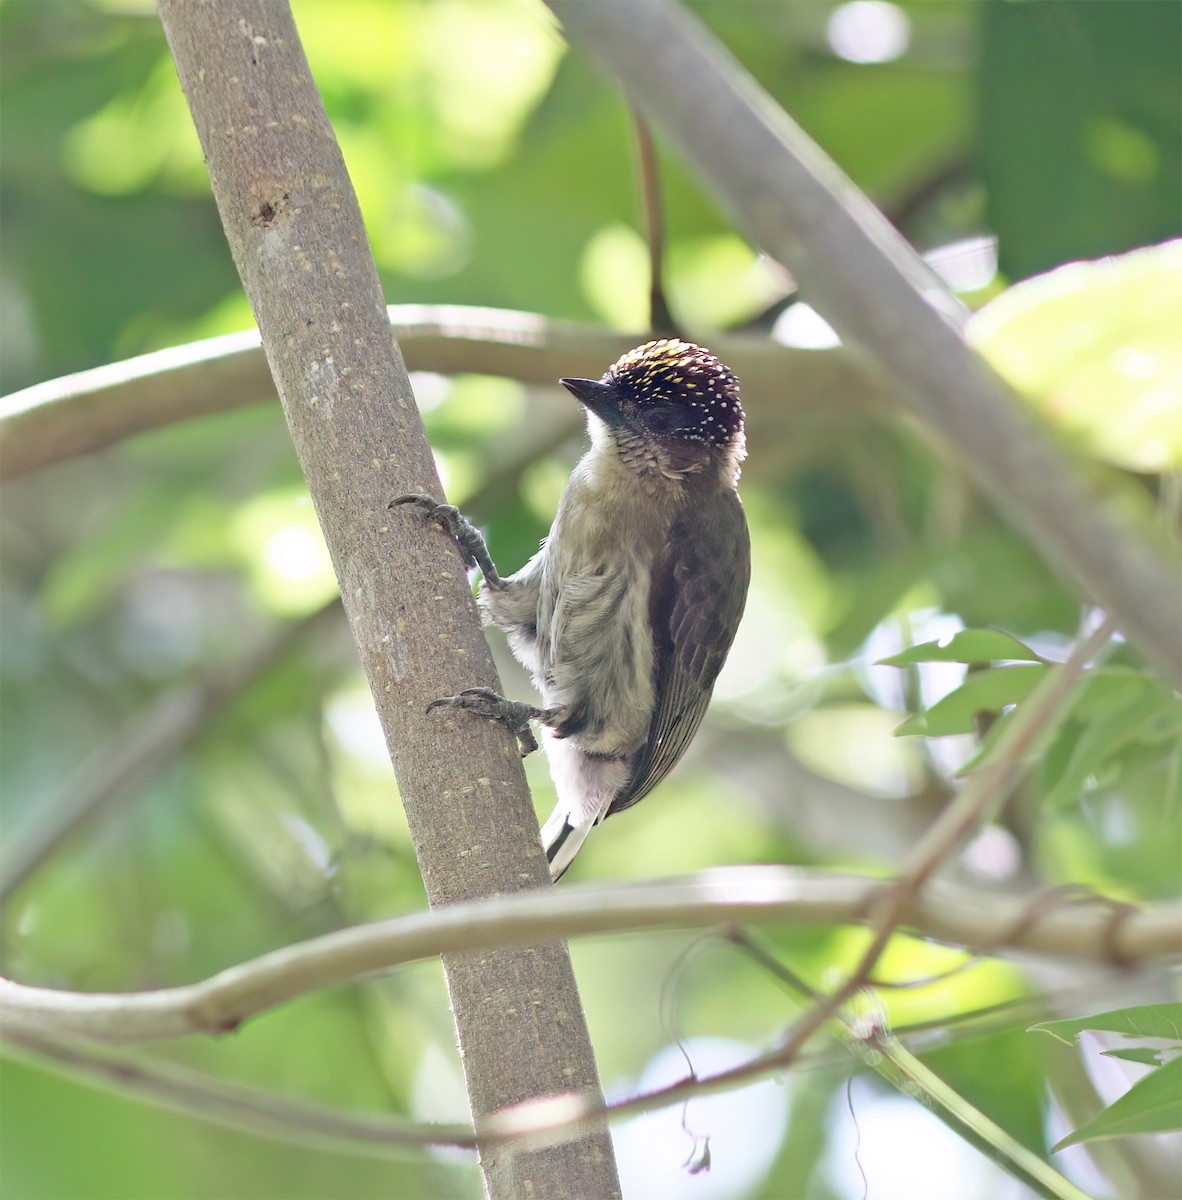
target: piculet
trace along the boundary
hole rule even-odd
[[[539,552],[519,571],[504,578],[497,572],[480,533],[453,508],[416,493],[392,502],[420,506],[454,538],[467,565],[483,572],[478,601],[487,619],[505,632],[514,654],[529,672],[542,698],[541,708],[509,701],[484,688],[433,703],[469,709],[511,724],[527,749],[535,746],[528,721],[538,721],[558,800],[541,834],[555,880],[567,869],[593,826],[643,799],[678,762],[698,729],[743,613],[750,577],[750,540],[736,486],[745,452],[744,419],[736,376],[707,350],[679,339],[650,341],[620,357],[599,380],[565,378],[560,381],[585,408],[591,446],[570,475],[553,524]]]

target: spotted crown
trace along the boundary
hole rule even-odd
[[[603,382],[614,386],[620,394],[636,403],[641,412],[649,406],[673,404],[688,411],[689,419],[677,431],[677,437],[704,442],[717,447],[731,445],[742,438],[744,417],[739,398],[739,384],[735,375],[715,356],[700,346],[676,339],[661,339],[646,343],[622,355],[604,375]]]

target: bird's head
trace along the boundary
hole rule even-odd
[[[737,378],[719,359],[698,345],[676,339],[663,339],[649,342],[622,355],[599,380],[563,378],[561,382],[591,413],[592,438],[609,438],[626,466],[638,471],[678,479],[715,467],[731,482],[737,479],[739,465],[745,456],[744,421]]]

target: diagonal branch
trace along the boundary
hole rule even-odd
[[[940,1078],[900,1040],[898,1031],[891,1031],[873,1017],[839,1011],[835,1013],[837,1042],[894,1088],[933,1107],[938,1107],[952,1123],[976,1135],[982,1144],[990,1148],[1000,1164],[1024,1182],[1041,1184],[1046,1195],[1069,1200],[1086,1200],[1090,1198]],[[824,998],[806,982],[753,941],[740,934],[733,941],[777,979],[812,1002],[824,1004]]]
[[[443,495],[401,357],[395,345],[355,194],[285,0],[159,0],[160,15],[198,133],[227,240],[258,323],[269,366],[339,580],[341,596],[384,730],[429,900],[436,906],[548,886],[549,874],[515,742],[507,731],[479,721],[447,721],[425,715],[430,700],[468,687],[496,685],[495,672],[455,546],[409,519],[387,519],[387,502],[401,492]],[[597,1071],[565,945],[552,941],[488,954],[447,954],[444,963],[474,1120],[527,1098],[571,1091],[601,1105]],[[489,1196],[614,1196],[620,1191],[605,1122],[576,1139],[537,1153],[482,1146],[481,1164]]]
[[[51,1038],[11,1026],[4,1029],[0,1045],[6,1055],[21,1058],[88,1085],[231,1129],[323,1151],[386,1157],[406,1157],[407,1147],[446,1146],[458,1149],[474,1149],[475,1137],[469,1126],[419,1123],[394,1116],[345,1111],[228,1081],[172,1062],[114,1055],[105,1049]]]
[[[784,1065],[791,1063],[810,1038],[870,983],[871,975],[893,936],[907,920],[906,913],[913,902],[925,893],[925,886],[959,841],[981,820],[988,809],[1003,802],[1012,786],[1022,757],[1061,709],[1078,682],[1086,664],[1106,646],[1113,635],[1110,618],[1077,644],[1069,658],[1048,672],[1025,703],[1015,711],[987,761],[971,777],[959,796],[941,813],[908,858],[901,873],[874,898],[867,918],[875,933],[855,967],[838,987],[822,998],[796,1021],[776,1053]],[[1107,944],[1130,910],[1123,904],[1111,908]],[[1030,906],[1019,927],[1037,920],[1040,903]]]
[[[337,618],[335,601],[309,616],[279,631],[233,663],[204,672],[197,680],[170,689],[134,716],[76,768],[57,790],[57,795],[37,800],[28,819],[5,838],[0,857],[0,902],[4,902],[43,865],[52,853],[82,828],[134,792],[135,786],[205,731],[236,699],[282,660],[300,641],[323,633],[328,624]]]
[[[1182,610],[1177,603],[1176,575],[1140,531],[1119,523],[1014,394],[965,343],[963,309],[863,194],[690,15],[666,0],[549,1],[571,40],[618,78],[627,97],[669,138],[746,233],[795,275],[809,299],[850,345],[863,349],[883,371],[901,403],[953,450],[993,502],[1084,594],[1115,616],[1120,628],[1139,644],[1149,663],[1177,686],[1182,686]]]

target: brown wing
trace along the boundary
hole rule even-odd
[[[737,494],[729,490],[711,495],[705,504],[675,521],[669,540],[654,565],[649,612],[654,641],[654,668],[657,704],[648,737],[639,754],[630,782],[612,802],[607,815],[623,810],[643,798],[676,765],[698,729],[742,615],[750,577],[750,544],[746,521]]]

